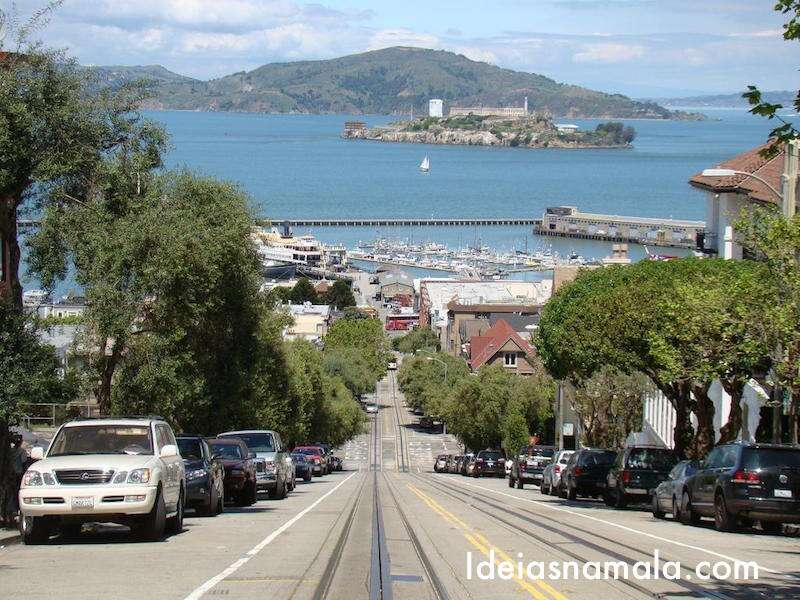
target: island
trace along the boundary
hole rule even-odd
[[[592,130],[580,130],[577,126],[569,124],[555,124],[549,115],[534,113],[529,115],[515,117],[471,114],[443,117],[424,117],[377,127],[367,127],[362,121],[348,121],[342,134],[344,138],[376,141],[452,145],[503,146],[509,147],[542,148],[630,148],[635,136],[635,129],[617,122],[600,123]]]

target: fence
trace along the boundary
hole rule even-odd
[[[85,417],[94,416],[99,413],[99,409],[96,404],[84,403],[70,403],[66,404],[54,403],[29,403],[21,405],[20,409],[23,414],[22,418],[22,422],[28,430],[36,426],[56,427],[61,424],[70,419],[81,416]]]

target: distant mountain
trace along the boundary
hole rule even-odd
[[[748,102],[742,97],[742,93],[735,93],[731,94],[706,95],[675,98],[663,98],[651,100],[666,107],[719,108],[739,107],[743,108],[748,106]],[[785,107],[791,108],[797,92],[789,91],[769,91],[763,93],[763,97],[767,102],[781,104]]]
[[[156,88],[169,84],[189,84],[193,82],[202,83],[197,80],[175,73],[159,65],[147,65],[145,66],[96,66],[88,67],[96,77],[97,85],[115,89],[129,82],[141,80],[146,80]]]
[[[182,77],[159,67],[106,67],[110,81],[123,80],[140,72],[154,80],[156,96],[149,104],[150,108],[219,111],[298,113],[402,114],[426,112],[429,98],[442,98],[447,106],[521,106],[526,95],[531,110],[546,111],[561,117],[618,118],[693,118],[685,113],[676,113],[651,102],[639,102],[622,95],[604,93],[561,83],[540,75],[504,69],[449,52],[407,47],[394,47],[328,60],[268,64],[248,72],[241,72],[206,82]]]

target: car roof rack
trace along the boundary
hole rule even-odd
[[[103,420],[155,420],[166,421],[161,415],[150,415],[109,415],[87,416],[79,416],[70,420],[73,421],[80,421]]]

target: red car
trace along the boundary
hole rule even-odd
[[[330,473],[328,466],[326,456],[323,448],[319,446],[298,446],[291,452],[296,453],[301,453],[305,455],[311,466],[313,475],[320,476]]]
[[[207,440],[208,445],[214,457],[220,460],[224,468],[224,490],[226,499],[232,499],[238,506],[248,506],[254,504],[257,500],[257,492],[256,469],[254,461],[255,454],[251,452],[243,441],[237,438],[217,438]]]

